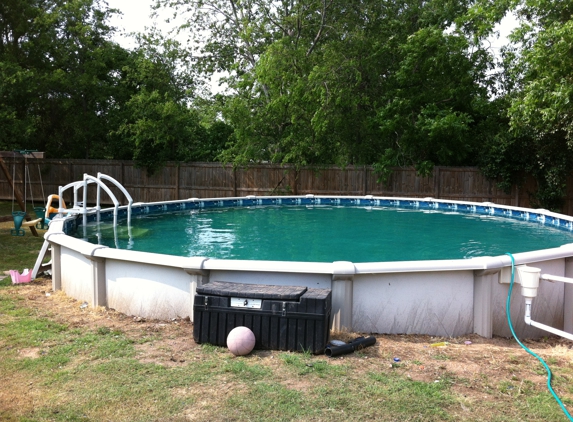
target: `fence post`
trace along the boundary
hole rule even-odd
[[[180,182],[180,163],[177,163],[176,166],[176,171],[175,178],[176,176],[175,187],[175,200],[179,200]]]
[[[237,197],[237,170],[235,166],[233,166],[233,197]]]
[[[519,207],[519,189],[520,191],[519,185],[515,184],[514,183],[515,195],[515,202],[514,206]]]
[[[441,191],[440,193],[441,188],[440,183],[440,167],[436,166],[435,165],[433,175],[434,173],[434,197],[439,200]]]
[[[295,168],[294,170],[294,174],[293,191],[293,195],[298,195],[298,187],[297,189],[298,181],[298,172]]]

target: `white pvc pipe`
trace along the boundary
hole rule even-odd
[[[58,191],[59,202],[58,207],[58,213],[62,213],[64,208],[63,208],[62,204],[63,202],[62,197],[63,199],[62,193],[64,188],[61,186],[59,186]],[[69,186],[68,184],[67,186]]]
[[[556,329],[550,326],[545,325],[532,320],[530,320],[530,325],[543,330],[570,340],[573,340],[573,335],[564,331]]]
[[[62,186],[59,187],[58,192],[59,197],[63,199],[63,193],[70,188],[73,187],[74,190],[73,195],[73,204],[72,208],[78,209],[79,207],[77,199],[77,192],[80,188],[84,187],[84,180],[70,183],[62,187]],[[71,212],[61,207],[58,210],[59,213]],[[88,181],[88,184],[94,182]]]
[[[87,203],[87,187],[88,183],[87,179],[88,175],[84,173],[83,186],[83,208],[82,206],[83,222],[84,232],[85,232],[87,224],[87,211],[86,207]]]
[[[112,200],[114,204],[114,237],[117,248],[118,246],[117,224],[119,204],[117,199],[110,189],[105,184],[102,180],[108,180],[115,184],[124,194],[128,201],[128,234],[131,239],[131,219],[133,199],[122,185],[115,179],[99,172],[97,178],[84,173],[82,181],[73,182],[63,187],[59,186],[59,197],[63,198],[63,192],[73,186],[74,190],[73,197],[74,209],[80,209],[77,199],[77,191],[83,187],[83,203],[81,209],[83,220],[84,238],[86,238],[87,222],[87,188],[90,183],[95,183],[97,186],[96,206],[97,220],[98,224],[100,220],[101,200],[101,189],[105,190]],[[71,210],[67,210],[61,207],[62,201],[60,201],[59,213],[71,212]]]
[[[101,206],[101,188],[99,182],[97,185],[96,204],[96,211],[98,216],[98,220],[99,222],[99,217]]]
[[[78,195],[77,193],[79,188],[78,184],[74,184],[73,189],[73,208],[77,208],[78,206]]]
[[[524,320],[526,324],[540,329],[551,333],[565,338],[573,341],[573,334],[568,333],[566,332],[538,322],[531,320],[531,312],[532,298],[526,298],[525,301],[526,306],[525,309],[525,315]]]
[[[573,278],[558,276],[547,274],[542,274],[540,278],[544,280],[552,282],[557,281],[567,283],[573,283]]]

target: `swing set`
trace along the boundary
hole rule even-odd
[[[0,167],[12,188],[12,216],[14,223],[14,229],[11,229],[12,236],[25,236],[25,230],[21,227],[28,227],[33,235],[37,237],[39,236],[36,229],[45,229],[50,220],[46,218],[46,208],[41,206],[35,207],[30,171],[28,163],[28,158],[43,158],[44,153],[36,150],[16,150],[12,152],[0,152]],[[24,162],[23,187],[24,193],[23,195],[16,185],[15,179],[16,171],[16,156],[24,156]],[[32,219],[27,213],[27,201],[28,190],[31,198],[32,205],[36,218]],[[12,176],[2,157],[11,157],[13,157]],[[44,197],[44,190],[40,167],[38,163],[38,171],[42,193],[42,197]],[[20,210],[15,211],[15,201],[19,204]]]

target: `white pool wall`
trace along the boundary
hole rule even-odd
[[[66,235],[63,231],[65,219],[56,219],[45,236],[52,246],[53,288],[64,290],[69,296],[93,306],[105,306],[126,314],[151,319],[193,318],[193,301],[196,287],[212,280],[260,284],[287,285],[303,285],[309,287],[331,288],[333,292],[333,329],[369,333],[414,334],[454,337],[475,333],[485,337],[510,335],[505,313],[505,305],[509,286],[507,282],[512,269],[509,255],[457,260],[411,261],[368,263],[335,262],[329,263],[223,260],[194,257],[190,258],[109,248],[88,243]],[[541,281],[538,296],[533,302],[531,319],[573,333],[573,285]],[[541,268],[542,272],[560,276],[573,277],[573,243],[558,248],[515,254],[516,265],[529,265]],[[524,301],[516,284],[512,299],[512,321],[520,338],[535,338],[546,336],[546,332],[523,323]],[[531,210],[495,205],[499,209],[571,221],[571,217],[540,210]],[[434,204],[458,204],[489,207],[494,204],[411,198],[379,198],[394,201],[430,201]],[[221,201],[254,199],[249,198],[222,198]],[[372,196],[351,198],[373,200]],[[219,201],[194,199],[190,201]]]

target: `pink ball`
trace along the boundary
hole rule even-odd
[[[256,341],[254,333],[247,327],[243,326],[239,326],[231,330],[227,338],[227,346],[233,355],[238,356],[243,356],[249,354],[253,350]]]

